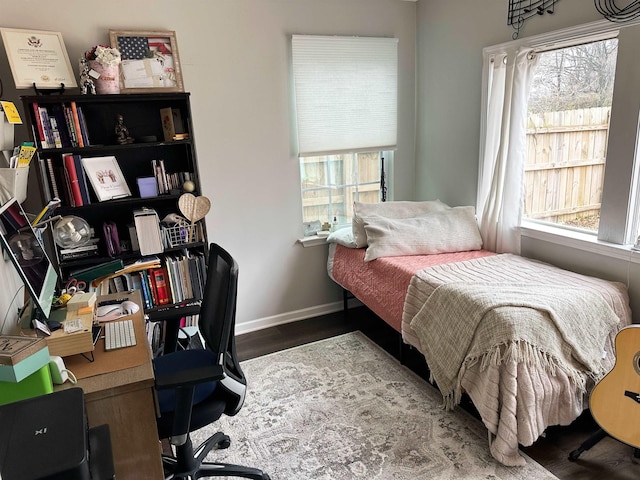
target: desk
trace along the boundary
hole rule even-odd
[[[104,362],[114,359],[114,355],[127,355],[144,351],[144,364],[120,370],[109,371],[79,379],[77,385],[84,390],[89,427],[109,423],[116,476],[117,480],[126,479],[164,479],[161,461],[161,445],[158,438],[156,424],[156,402],[151,352],[146,338],[143,311],[142,307],[136,314],[124,318],[134,318],[137,346],[106,352],[104,348],[104,339],[99,339],[94,351],[95,362],[90,363],[79,354],[64,359],[67,368],[71,371],[82,362],[83,371],[104,372]],[[140,291],[135,291],[130,294],[130,299],[141,305]],[[56,386],[55,390],[73,387],[69,382]],[[123,293],[101,297],[99,299],[121,298]]]

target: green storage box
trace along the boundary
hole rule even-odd
[[[44,366],[48,365],[51,358],[48,347],[45,347],[25,358],[14,365],[0,365],[0,385],[3,382],[19,382],[31,375]]]
[[[53,384],[48,363],[19,382],[0,382],[0,405],[1,405],[53,392]]]

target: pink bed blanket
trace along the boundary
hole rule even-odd
[[[402,319],[405,297],[412,278],[415,273],[425,268],[443,264],[484,257],[496,254],[486,251],[473,251],[427,255],[384,257],[368,262],[364,262],[365,248],[357,249],[348,248],[338,244],[330,251],[329,274],[334,281],[350,292],[370,309],[398,332],[402,332]]]

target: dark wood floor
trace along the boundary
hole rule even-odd
[[[545,434],[533,445],[522,450],[561,479],[576,480],[606,479],[611,480],[636,480],[640,478],[640,461],[633,459],[633,449],[608,437],[601,441],[591,449],[585,452],[575,461],[568,461],[568,454],[599,429],[588,412],[586,412],[569,426],[549,428]],[[397,358],[399,350],[398,334],[364,307],[350,309],[348,317],[340,313],[314,318],[237,336],[236,343],[240,359],[244,360],[356,330],[361,331]],[[404,364],[422,376],[427,376],[427,370],[422,357],[414,350],[404,348]],[[464,409],[473,410],[472,406],[465,404]]]

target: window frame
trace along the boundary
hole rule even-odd
[[[597,235],[586,233],[529,220],[520,219],[520,236],[534,238],[587,251],[616,257],[620,255],[628,260],[630,247],[639,228],[640,202],[638,171],[640,160],[635,157],[638,140],[639,118],[638,108],[630,108],[629,105],[640,105],[640,91],[633,89],[634,81],[636,86],[640,83],[640,62],[631,61],[633,38],[640,39],[640,19],[621,25],[604,20],[508,42],[482,49],[485,63],[492,56],[526,47],[541,51],[561,48],[585,42],[617,37],[619,41],[614,91],[601,210],[600,227]],[[488,77],[486,67],[483,74],[480,152],[484,151],[486,139],[486,110]],[[482,157],[480,157],[478,175],[482,175]],[[626,188],[621,188],[621,182],[626,182]]]

